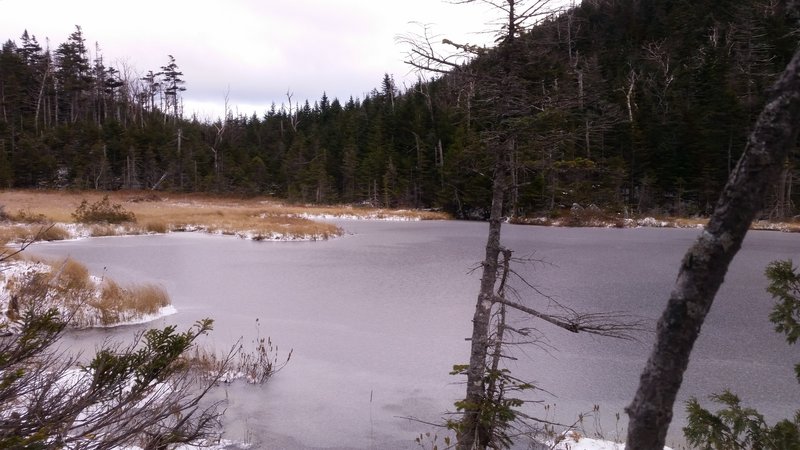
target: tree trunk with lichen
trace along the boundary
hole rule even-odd
[[[780,172],[790,149],[795,146],[800,125],[800,51],[798,51],[769,93],[767,102],[749,138],[747,147],[724,189],[706,229],[684,257],[676,283],[665,310],[658,323],[656,342],[642,374],[638,390],[632,403],[626,410],[630,418],[626,448],[632,450],[649,450],[663,448],[667,431],[672,418],[674,402],[688,364],[691,350],[732,259],[739,249],[751,222],[764,206],[764,200]]]

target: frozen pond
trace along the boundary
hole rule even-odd
[[[467,362],[470,322],[479,284],[479,272],[469,273],[482,258],[488,224],[461,222],[347,222],[340,223],[349,234],[342,238],[323,242],[271,243],[192,234],[96,239],[36,245],[28,253],[59,257],[70,256],[119,281],[158,282],[168,290],[179,313],[149,326],[177,323],[184,329],[204,316],[215,319],[212,341],[222,350],[243,336],[246,343],[258,335],[271,337],[283,355],[293,347],[292,362],[265,386],[227,386],[226,432],[231,439],[253,441],[259,448],[418,448],[412,439],[433,428],[402,418],[410,416],[429,421],[440,420],[462,394],[461,379],[448,375],[452,365]],[[774,333],[766,317],[771,306],[762,270],[769,261],[800,256],[800,236],[774,232],[751,232],[729,273],[695,348],[679,401],[729,388],[770,418],[790,416],[800,403],[800,393],[792,368],[800,354]],[[578,229],[505,226],[503,242],[519,256],[531,255],[550,263],[527,268],[528,279],[546,293],[580,311],[622,311],[657,319],[674,281],[680,259],[699,231],[682,229]],[[522,347],[510,368],[517,377],[533,381],[553,394],[540,397],[550,408],[537,407],[540,416],[572,424],[578,414],[600,404],[599,425],[606,437],[615,440],[628,422],[621,409],[630,402],[652,338],[645,334],[640,342],[617,341],[571,334],[543,323],[515,320],[516,327],[535,326],[549,338],[547,351],[535,346]],[[113,330],[77,333],[75,346],[110,337],[129,340],[137,326]],[[684,407],[679,403],[669,440],[679,438]],[[529,291],[521,292],[533,306],[547,309],[548,302]]]

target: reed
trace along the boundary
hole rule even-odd
[[[163,288],[152,284],[144,284],[124,287],[110,279],[105,279],[100,288],[100,294],[89,304],[98,311],[100,325],[110,325],[139,318],[143,316],[155,314],[163,307],[170,303],[168,295]]]
[[[4,280],[8,297],[17,299],[17,313],[35,305],[50,307],[54,307],[70,318],[71,325],[79,328],[100,325],[108,326],[139,319],[144,316],[156,314],[161,308],[170,304],[169,296],[162,287],[151,284],[138,284],[123,286],[105,276],[102,280],[92,277],[85,265],[71,259],[64,261],[38,261],[42,266],[32,266],[26,271]]]

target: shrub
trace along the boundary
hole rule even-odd
[[[11,220],[23,223],[42,224],[50,222],[45,215],[40,213],[35,213],[28,209],[24,210],[20,209],[16,214],[6,216]]]
[[[113,205],[106,194],[102,200],[89,204],[87,200],[83,200],[72,216],[76,222],[85,223],[98,223],[117,224],[127,222],[136,222],[136,218],[134,213],[126,210],[119,204],[115,203]]]
[[[178,443],[204,446],[219,439],[222,413],[218,403],[201,402],[226,370],[223,364],[216,371],[202,378],[194,377],[181,362],[182,357],[194,348],[196,339],[211,330],[211,320],[203,320],[185,332],[178,332],[174,326],[148,331],[141,335],[129,346],[104,343],[87,365],[75,368],[77,357],[67,355],[56,347],[65,326],[54,309],[40,311],[33,309],[25,312],[20,320],[19,332],[0,337],[0,448],[38,449],[61,448],[135,448],[158,449],[174,448]]]

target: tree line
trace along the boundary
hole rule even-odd
[[[388,73],[365,98],[332,99],[298,102],[289,94],[282,105],[271,104],[262,115],[224,115],[213,122],[183,115],[181,95],[187,87],[175,57],[167,56],[164,66],[141,74],[131,67],[106,65],[98,47],[91,58],[80,26],[56,50],[45,49],[25,30],[17,41],[9,39],[0,51],[0,182],[1,186],[96,189],[146,189],[274,195],[305,203],[368,203],[378,206],[440,208],[462,217],[487,218],[490,210],[492,159],[480,134],[502,118],[480,113],[491,100],[462,82],[464,74],[490,70],[496,49],[471,48],[468,44],[446,41],[453,49],[468,49],[474,57],[430,79],[421,76],[412,86],[399,86]],[[576,203],[616,211],[709,214],[718,193],[745,147],[748,131],[764,101],[764,91],[788,61],[798,41],[782,2],[763,0],[687,1],[653,3],[639,7],[631,0],[586,0],[579,6],[544,17],[533,26],[517,30],[519,41],[511,57],[519,67],[503,86],[514,91],[513,122],[516,130],[508,203],[512,215],[556,214]],[[764,215],[781,219],[793,213],[794,156],[788,158]]]

